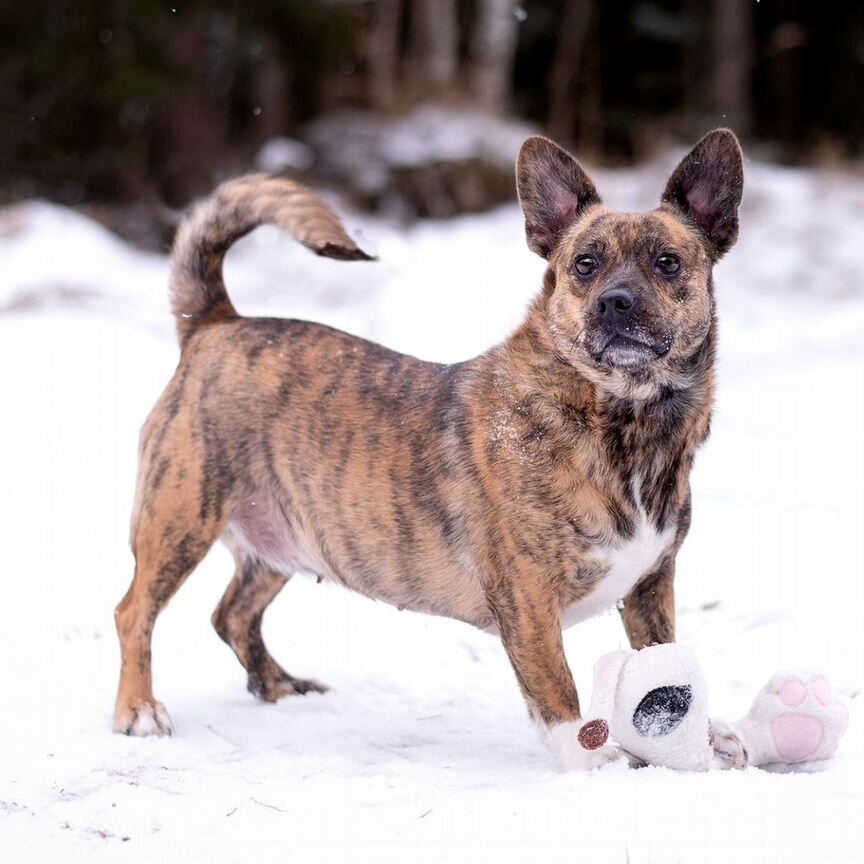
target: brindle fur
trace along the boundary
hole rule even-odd
[[[114,729],[139,734],[169,732],[169,721],[151,688],[150,638],[158,612],[221,535],[236,556],[236,573],[212,619],[247,671],[250,690],[267,701],[323,687],[293,678],[272,659],[261,638],[262,613],[297,568],[400,607],[453,617],[499,634],[532,714],[547,729],[580,718],[579,698],[562,648],[561,611],[595,591],[607,572],[595,550],[615,548],[632,538],[643,512],[654,532],[670,531],[671,543],[624,600],[623,621],[633,647],[674,640],[674,559],[690,523],[689,473],[696,450],[708,434],[714,384],[715,321],[711,266],[735,240],[741,185],[741,155],[733,134],[719,129],[702,140],[671,177],[658,210],[637,215],[608,212],[578,162],[544,138],[531,138],[523,147],[516,169],[529,246],[549,260],[542,288],[522,325],[502,344],[474,359],[448,366],[424,362],[318,324],[292,320],[240,317],[229,300],[221,277],[222,258],[232,242],[265,220],[283,226],[318,253],[352,260],[368,257],[348,238],[335,215],[308,191],[286,180],[251,177],[226,183],[183,224],[174,247],[171,292],[182,352],[177,371],[143,427],[131,540],[136,562],[134,579],[116,614],[123,658]],[[655,340],[659,355],[643,368],[624,369],[597,356],[603,332],[596,312],[599,293],[623,280],[639,294],[636,335]],[[652,264],[663,251],[674,251],[683,263],[678,278],[658,276]],[[578,279],[572,262],[589,252],[602,262],[596,276]]]

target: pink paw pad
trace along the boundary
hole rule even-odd
[[[844,704],[840,702],[836,702],[832,709],[833,719],[837,730],[838,736],[842,736],[848,728],[849,718],[848,710]]]
[[[806,685],[800,678],[788,678],[783,682],[778,691],[778,697],[783,704],[788,707],[795,707],[800,705],[806,697],[807,691]]]
[[[827,680],[822,677],[817,677],[812,683],[813,694],[819,703],[824,706],[831,704],[832,700],[832,693],[831,688]]]
[[[823,739],[823,724],[813,717],[805,715],[791,714],[784,714],[776,717],[771,721],[771,731],[778,753],[782,759],[791,762],[802,761],[815,754]],[[786,702],[781,694],[781,699],[786,705],[799,704],[803,699],[795,703]]]

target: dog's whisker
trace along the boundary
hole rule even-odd
[[[580,340],[585,331],[585,327],[579,331],[573,339],[571,343],[570,350],[570,355],[575,355],[577,351],[580,346]]]

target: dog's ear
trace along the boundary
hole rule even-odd
[[[661,200],[677,208],[695,224],[709,240],[714,259],[719,259],[735,243],[738,233],[738,213],[743,187],[743,169],[741,148],[734,133],[727,129],[717,129],[704,136],[681,162],[671,176]]]
[[[516,164],[517,190],[526,221],[526,236],[529,248],[544,258],[548,258],[560,239],[564,231],[581,213],[587,206],[601,201],[594,186],[578,162],[564,150],[545,137],[535,136],[526,140],[522,146]]]

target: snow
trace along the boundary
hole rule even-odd
[[[363,111],[349,111],[333,112],[314,122],[307,131],[313,146],[333,151],[341,164],[358,166],[376,163],[402,167],[415,166],[438,161],[459,161],[479,157],[509,166],[513,163],[524,139],[535,132],[531,127],[509,118],[501,119],[478,110],[446,108],[433,105],[424,105],[401,117],[386,118]]]
[[[256,166],[261,172],[274,173],[291,169],[306,171],[311,167],[314,161],[314,155],[308,145],[290,138],[276,137],[266,142],[257,155],[256,160]]]
[[[340,184],[346,183],[365,196],[385,196],[394,182],[393,171],[442,163],[458,163],[476,159],[490,166],[497,166],[506,178],[526,137],[537,132],[531,126],[509,118],[500,118],[475,110],[429,105],[422,105],[404,116],[386,117],[365,111],[344,110],[330,113],[314,121],[306,130],[306,136],[320,163],[319,167]],[[386,209],[397,213],[401,208],[392,203]]]
[[[294,674],[326,681],[333,691],[264,706],[245,692],[245,675],[208,622],[232,569],[227,551],[215,549],[160,618],[154,642],[155,690],[176,723],[170,739],[133,739],[109,732],[119,658],[111,613],[132,577],[127,541],[138,428],[177,362],[167,306],[167,259],[134,251],[85,218],[45,203],[29,202],[0,211],[0,339],[5,408],[0,463],[5,598],[0,607],[3,695],[0,701],[0,852],[5,860],[118,861],[383,860],[517,860],[546,854],[596,862],[860,861],[862,788],[861,621],[864,548],[864,312],[861,177],[750,165],[739,245],[716,270],[721,335],[716,420],[693,476],[694,520],[678,564],[679,639],[694,647],[705,669],[714,714],[736,719],[776,668],[822,668],[850,707],[851,725],[836,757],[821,770],[779,775],[755,769],[703,775],[612,765],[590,774],[560,773],[531,726],[499,641],[457,622],[404,612],[297,577],[269,611],[264,630],[274,654]],[[348,224],[381,262],[353,265],[317,259],[273,230],[259,229],[229,255],[225,280],[242,311],[315,318],[426,358],[453,361],[477,352],[507,335],[538,288],[543,265],[526,247],[517,207],[399,231],[383,222],[349,215]],[[594,660],[626,643],[615,612],[567,631],[567,654],[587,706]],[[612,207],[652,206],[675,154],[635,172],[598,174],[598,185]]]

